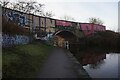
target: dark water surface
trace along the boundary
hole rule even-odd
[[[83,66],[84,68],[92,78],[118,78],[118,55],[120,54],[115,53],[112,53],[104,55],[106,56],[106,58],[102,59],[94,64],[90,64],[88,63],[87,65]]]
[[[83,67],[88,73],[92,78],[118,78],[119,74],[120,71],[118,66],[120,65],[118,65],[119,59],[118,61],[118,56],[120,56],[120,53],[117,51],[112,51],[106,50],[108,51],[103,50],[91,49],[83,49],[85,50],[81,49],[83,50],[76,48],[73,49],[72,47],[71,51],[76,57],[80,63],[81,63]]]

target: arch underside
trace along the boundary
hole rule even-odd
[[[66,41],[70,43],[68,44],[75,42],[76,42],[77,37],[71,32],[69,31],[59,31],[55,33],[54,36],[54,44],[60,47],[64,47],[64,45]]]

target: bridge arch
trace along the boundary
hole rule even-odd
[[[53,35],[56,35],[63,32],[67,32],[72,34],[75,35],[72,31],[68,30],[60,30],[56,31]]]
[[[76,42],[77,37],[73,32],[66,30],[62,30],[58,31],[53,34],[54,38],[54,45],[57,46],[61,47],[65,47],[65,42],[69,42],[69,44],[75,42]]]

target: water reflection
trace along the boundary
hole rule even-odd
[[[76,55],[79,56],[79,59],[78,59],[83,66],[87,65],[88,64],[92,65],[91,66],[91,68],[97,68],[97,66],[103,64],[105,62],[102,60],[106,59],[106,54],[101,54],[91,53],[85,54],[87,53],[83,54],[84,53]]]
[[[104,64],[105,63],[104,60],[101,60],[99,61],[94,64],[90,64],[90,68],[96,69],[101,67],[100,66]]]
[[[118,55],[120,54],[113,52],[115,53],[112,53],[108,51],[103,50],[91,49],[85,49],[83,50],[82,48],[82,50],[78,48],[74,48],[70,49],[70,50],[82,65],[83,67],[88,73],[92,78],[118,78]]]

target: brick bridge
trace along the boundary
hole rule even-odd
[[[106,31],[105,26],[91,23],[84,23],[69,21],[61,20],[50,18],[40,16],[32,14],[23,13],[18,11],[7,8],[3,8],[2,11],[2,16],[8,21],[13,21],[13,22],[18,24],[19,26],[24,28],[30,30],[30,32],[34,34],[34,35],[37,34],[37,39],[38,37],[41,38],[45,37],[49,34],[53,34],[51,35],[55,38],[53,39],[54,41],[54,45],[57,45],[62,47],[63,46],[65,45],[63,44],[67,42],[72,43],[77,41],[79,40],[77,39],[82,37],[91,35],[99,31]]]

